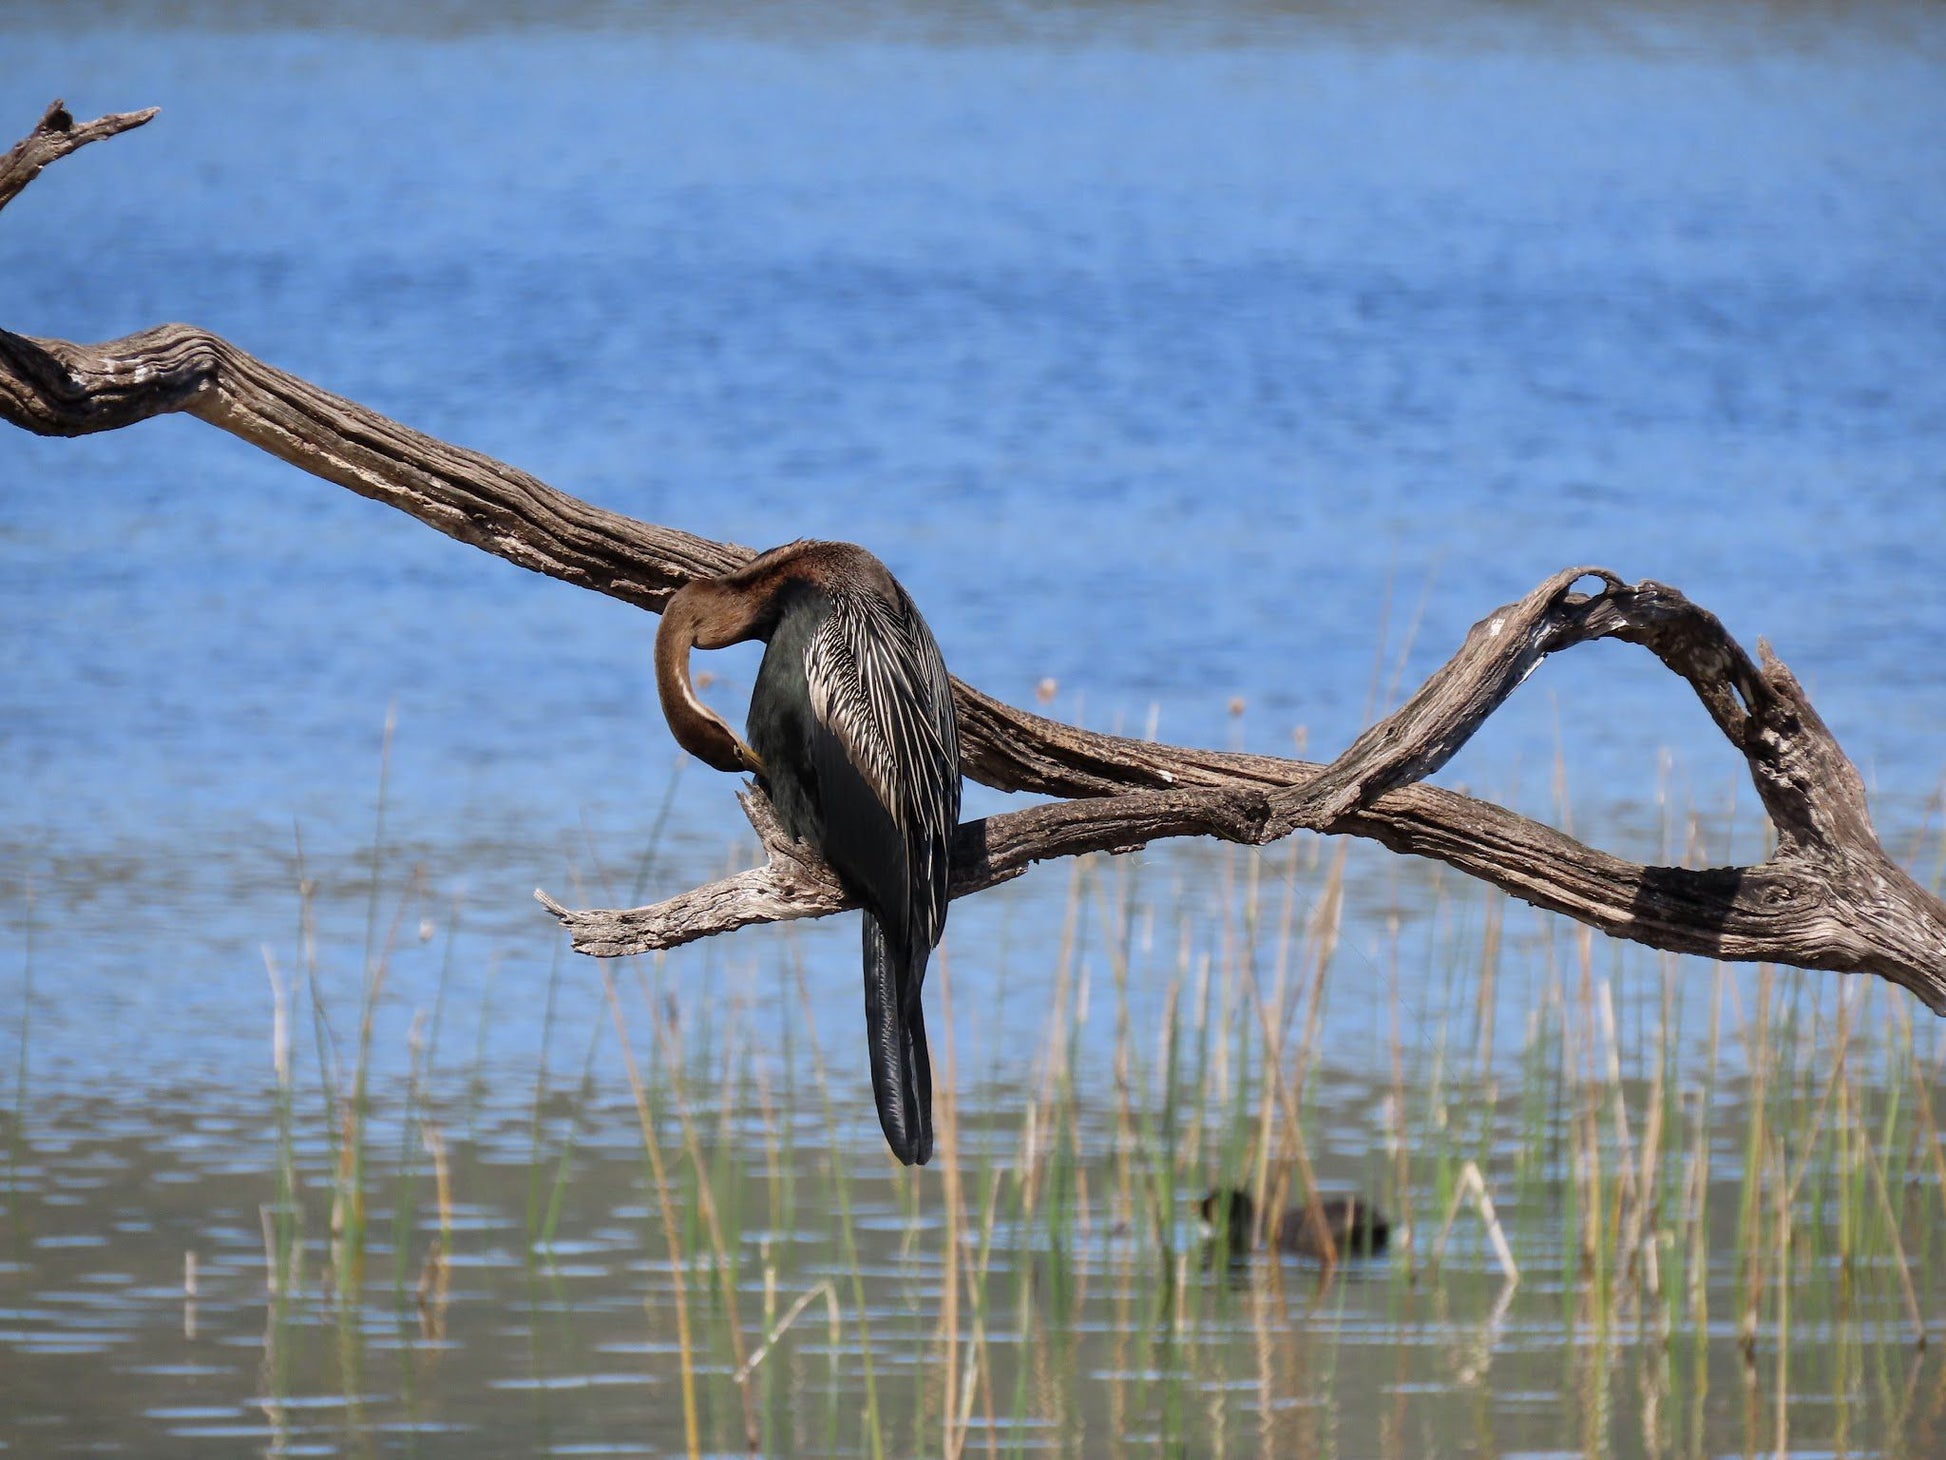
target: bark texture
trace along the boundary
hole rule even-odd
[[[84,145],[141,126],[157,115],[158,108],[106,116],[84,124],[77,124],[60,99],[53,101],[33,129],[0,160],[0,210],[13,200],[48,165]]]
[[[1910,990],[1935,1012],[1946,1013],[1946,908],[1882,850],[1870,820],[1862,781],[1788,670],[1761,642],[1754,662],[1714,616],[1665,584],[1628,582],[1604,568],[1563,570],[1475,624],[1456,653],[1397,711],[1369,728],[1329,764],[1147,743],[1078,729],[1014,708],[955,680],[964,774],[996,788],[1036,792],[1065,799],[961,825],[954,844],[953,897],[985,890],[1048,858],[1133,849],[1166,837],[1205,836],[1256,846],[1301,830],[1370,838],[1397,852],[1436,859],[1524,900],[1632,941],[1677,952],[1879,975]],[[190,413],[293,464],[520,566],[656,611],[682,583],[742,565],[750,550],[643,523],[585,503],[503,463],[427,436],[270,366],[206,331],[173,323],[93,346],[0,332],[0,417],[39,435],[74,436],[125,427],[161,413]],[[1547,655],[1604,637],[1641,645],[1688,683],[1746,766],[1778,836],[1775,852],[1758,865],[1707,869],[1646,866],[1612,856],[1496,805],[1425,785]],[[746,789],[741,800],[768,855],[766,864],[643,909],[572,911],[537,893],[583,952],[605,957],[667,948],[750,924],[834,913],[849,905],[827,868],[805,848],[788,842],[761,796]],[[0,208],[48,164],[80,146],[147,122],[153,110],[76,124],[58,103],[0,164]]]

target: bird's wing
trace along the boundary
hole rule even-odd
[[[907,914],[909,930],[929,948],[936,942],[947,911],[948,844],[958,819],[960,792],[957,743],[949,681],[935,640],[902,590],[898,602],[869,591],[839,596],[806,649],[805,670],[813,714],[828,730],[899,830],[910,871]]]

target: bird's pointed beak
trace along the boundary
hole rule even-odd
[[[736,742],[738,752],[744,764],[744,768],[759,777],[766,777],[766,769],[761,759],[747,743],[739,737]]]

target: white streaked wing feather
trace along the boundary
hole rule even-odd
[[[813,712],[838,740],[848,758],[889,811],[905,839],[908,865],[914,869],[912,923],[932,943],[946,916],[947,848],[958,818],[960,794],[957,740],[948,680],[937,645],[909,600],[897,605],[875,593],[853,592],[834,596],[832,611],[807,646],[805,668]]]

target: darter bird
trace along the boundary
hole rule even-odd
[[[719,771],[754,773],[789,835],[815,848],[862,910],[864,989],[870,1070],[880,1123],[891,1150],[903,1164],[926,1164],[932,1152],[931,1077],[921,998],[927,962],[942,933],[948,905],[948,845],[958,821],[961,795],[957,733],[949,679],[934,637],[905,590],[873,554],[847,542],[799,541],[763,553],[748,565],[714,579],[691,581],[668,599],[657,636],[656,669],[661,706],[676,741]],[[746,742],[698,699],[688,669],[691,648],[716,649],[754,639],[767,645],[749,706]]]

